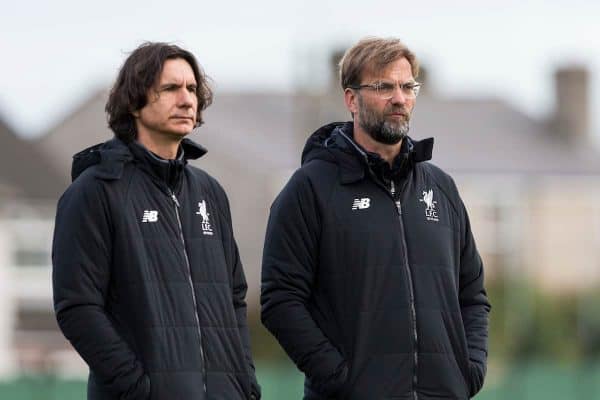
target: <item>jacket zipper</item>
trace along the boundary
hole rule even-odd
[[[395,199],[395,185],[393,179],[390,180],[391,184],[389,190],[382,184],[372,171],[370,167],[366,168],[376,184],[383,188],[386,193],[390,194],[395,204],[398,215],[402,236],[402,244],[405,257],[405,261],[404,266],[407,274],[409,287],[409,293],[413,332],[413,341],[414,347],[413,358],[414,362],[413,379],[413,399],[418,400],[417,388],[418,378],[417,374],[418,370],[418,338],[416,312],[414,297],[414,290],[411,270],[408,261],[408,254],[404,226],[402,218],[402,212],[400,198],[408,182],[408,178],[405,182],[398,197],[398,200]],[[364,159],[367,166],[368,166],[368,156],[357,145],[342,132],[342,136],[361,154]]]
[[[414,346],[413,357],[414,364],[412,384],[413,382],[413,396],[414,400],[418,400],[418,396],[416,391],[418,380],[417,371],[418,373],[418,338],[415,301],[414,298],[414,291],[412,275],[408,261],[408,254],[403,221],[402,216],[402,211],[400,199],[401,193],[403,192],[405,185],[403,186],[402,190],[397,200],[395,196],[396,192],[394,182],[392,178],[390,185],[390,192],[395,203],[402,232],[402,242],[405,259],[404,265],[408,279],[410,304],[413,333],[413,342]]]
[[[193,302],[197,329],[202,363],[203,387],[205,395],[207,394],[207,389],[206,382],[207,378],[206,373],[206,363],[202,340],[202,335],[200,326],[199,315],[191,272],[191,268],[185,242],[181,220],[179,212],[180,204],[174,192],[170,191],[171,198],[174,202],[180,237],[183,247],[184,256],[188,274],[188,282],[190,286]]]

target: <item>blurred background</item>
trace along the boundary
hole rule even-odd
[[[213,80],[215,103],[205,112],[206,123],[191,136],[210,150],[195,164],[213,174],[225,186],[231,201],[234,227],[249,283],[248,303],[254,354],[264,399],[301,399],[302,377],[260,323],[258,298],[262,244],[270,203],[299,163],[302,146],[310,133],[327,122],[348,119],[334,67],[343,51],[365,35],[400,37],[422,61],[424,89],[417,100],[410,135],[415,138],[435,137],[433,162],[454,176],[469,211],[478,247],[485,263],[488,292],[492,304],[489,367],[485,387],[476,399],[600,399],[600,23],[600,3],[585,1],[395,1],[307,1],[291,3],[270,0],[242,3],[212,2],[106,1],[88,4],[73,1],[2,2],[0,17],[0,340],[0,400],[84,399],[87,368],[58,330],[52,309],[50,252],[56,201],[69,183],[71,157],[76,151],[111,138],[103,111],[107,92],[126,54],[145,40],[174,42],[192,51]]]

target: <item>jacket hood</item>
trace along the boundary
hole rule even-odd
[[[315,131],[308,139],[302,153],[301,163],[304,164],[314,159],[318,159],[338,164],[342,172],[342,182],[352,182],[363,178],[366,170],[369,166],[369,154],[353,140],[353,121],[347,122],[334,122],[323,126]],[[431,160],[434,140],[429,138],[418,141],[406,136],[406,146],[402,146],[406,149],[408,160],[412,166],[414,163]]]
[[[97,164],[96,177],[107,180],[120,179],[125,164],[133,161],[136,157],[129,146],[118,138],[114,138],[110,140],[87,148],[75,154],[73,157],[71,172],[71,177],[73,181],[88,168]],[[206,148],[186,138],[181,141],[181,148],[183,151],[183,163],[200,157],[207,152]]]

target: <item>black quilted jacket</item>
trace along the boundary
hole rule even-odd
[[[187,160],[200,157],[206,150],[186,139],[182,143],[183,153],[178,160],[161,160],[136,143],[126,145],[117,138],[78,153],[73,159],[73,182],[61,198],[58,205],[53,246],[53,283],[55,311],[60,328],[89,366],[88,399],[106,400],[111,399],[192,400],[215,399],[232,400],[256,398],[260,396],[250,352],[245,303],[246,283],[233,235],[228,201],[221,186],[206,173],[187,164]]]
[[[486,371],[489,305],[483,283],[483,266],[475,246],[466,211],[452,178],[428,162],[434,140],[415,141],[405,138],[396,176],[387,182],[374,171],[368,155],[352,141],[352,123],[335,123],[322,127],[310,137],[304,150],[302,167],[295,173],[272,205],[264,248],[261,296],[263,322],[305,375],[305,400],[334,399],[368,400],[386,399],[411,400],[468,399],[481,389]]]

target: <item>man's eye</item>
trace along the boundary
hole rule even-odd
[[[379,83],[377,86],[379,90],[384,91],[389,91],[393,90],[395,85],[388,83]]]
[[[187,88],[189,92],[196,93],[197,89],[197,87],[195,86],[188,86],[188,88]]]

